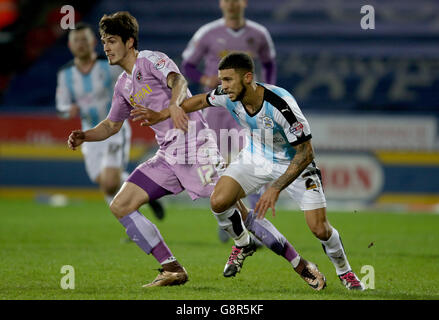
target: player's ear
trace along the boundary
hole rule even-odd
[[[251,72],[246,72],[244,75],[244,81],[246,84],[250,84],[253,80],[253,73]]]
[[[129,50],[130,49],[134,47],[134,38],[131,37],[127,40],[126,45]]]

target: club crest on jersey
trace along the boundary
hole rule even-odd
[[[302,135],[303,131],[303,124],[297,121],[290,127],[289,131],[296,136],[299,137]]]
[[[136,80],[140,82],[142,79],[142,75],[140,71],[141,70],[137,71],[136,76]]]
[[[269,117],[268,116],[264,116],[262,119],[263,127],[266,129],[272,129],[274,128],[274,124],[273,120]]]

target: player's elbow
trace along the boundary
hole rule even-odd
[[[312,146],[310,142],[311,141],[307,141],[303,143],[302,144],[300,149],[303,155],[303,162],[307,165],[311,163],[314,159],[314,154]]]
[[[110,135],[111,136],[119,132],[123,124],[123,122],[114,122],[108,119],[105,120],[105,124],[108,129],[108,131]]]
[[[314,153],[311,147],[308,151],[307,149],[307,153],[306,160],[308,163],[306,164],[310,164],[314,159]]]
[[[174,88],[180,87],[181,88],[187,88],[188,84],[187,80],[185,78],[182,74],[174,72],[172,72],[168,75],[167,79],[167,83],[169,88],[173,89]]]

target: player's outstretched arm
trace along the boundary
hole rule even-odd
[[[255,207],[255,213],[257,213],[257,218],[262,219],[265,217],[266,211],[271,208],[274,217],[275,213],[275,204],[279,196],[280,192],[293,182],[307,167],[312,161],[314,157],[313,150],[310,139],[294,147],[297,152],[291,161],[285,173],[278,178],[264,193],[260,198]]]
[[[158,123],[163,121],[167,119],[171,116],[169,108],[164,109],[159,112],[154,111],[146,107],[136,104],[132,110],[130,114],[133,118],[132,121],[142,121],[140,126],[150,126]],[[209,106],[206,99],[207,94],[199,94],[194,96],[183,101],[181,105],[181,109],[186,113],[194,112],[195,111],[200,110]],[[187,125],[181,129],[187,131]]]
[[[98,125],[91,129],[86,131],[76,130],[72,131],[68,139],[68,145],[72,150],[76,150],[76,148],[84,142],[100,141],[104,140],[117,133],[123,125],[123,121],[119,122],[114,122],[108,119],[104,119],[106,120],[101,121]]]

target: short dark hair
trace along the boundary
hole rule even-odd
[[[254,63],[251,57],[247,54],[243,52],[232,52],[227,55],[221,59],[218,66],[218,70],[231,69],[241,70],[245,72],[250,72],[254,73]]]
[[[136,18],[132,16],[129,12],[124,11],[120,11],[110,15],[104,15],[101,19],[99,23],[99,32],[102,37],[105,34],[115,35],[120,36],[124,44],[130,38],[134,39],[133,47],[137,50],[138,40],[139,26]]]

